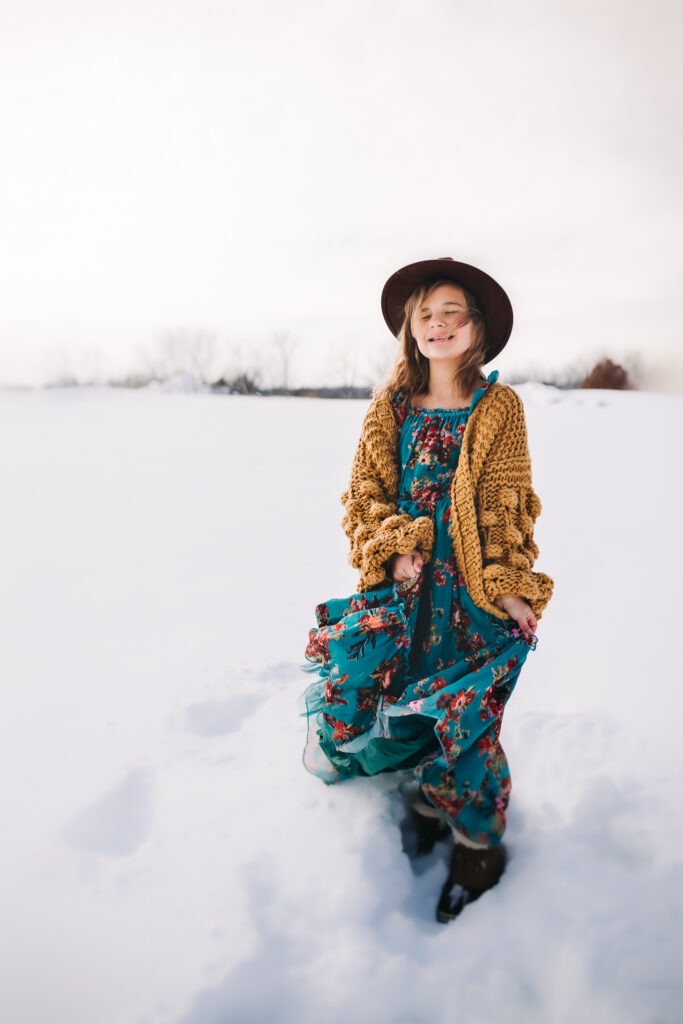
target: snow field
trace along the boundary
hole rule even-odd
[[[507,837],[511,860],[501,883],[447,928],[436,924],[433,911],[449,858],[445,843],[415,865],[401,851],[396,777],[389,775],[326,787],[300,766],[305,727],[296,702],[310,678],[300,668],[316,602],[354,591],[357,574],[348,566],[339,503],[366,403],[106,391],[4,392],[0,472],[5,483],[1,609],[4,623],[0,795],[4,823],[0,883],[3,978],[0,1012],[4,1021],[133,1024],[287,1021],[464,1022],[672,1022],[680,1020],[681,858],[678,634],[679,520],[683,483],[671,464],[683,421],[683,399],[653,395],[573,392],[523,385],[536,488],[544,504],[535,535],[557,590],[506,712],[502,736],[514,780]]]

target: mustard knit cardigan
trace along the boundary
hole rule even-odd
[[[451,518],[449,529],[457,566],[474,604],[502,620],[509,616],[492,603],[497,596],[519,595],[528,602],[538,618],[552,595],[553,581],[547,574],[531,571],[539,551],[533,539],[533,527],[542,505],[533,490],[523,403],[514,390],[504,384],[492,383],[473,409],[465,429],[457,468],[451,487]],[[350,484],[340,499],[345,508],[342,524],[351,544],[349,563],[360,571],[359,591],[365,591],[388,581],[386,561],[395,553],[406,554],[417,548],[428,563],[433,547],[433,524],[429,515],[416,518],[398,511],[396,504],[400,479],[399,430],[390,400],[386,398],[374,398],[367,411],[352,466]]]

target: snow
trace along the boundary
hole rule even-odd
[[[1,593],[3,713],[0,723],[2,832],[0,1017],[13,1024],[211,1024],[215,1022],[453,1022],[672,1022],[681,1020],[681,848],[678,635],[679,523],[683,483],[673,460],[683,424],[683,398],[638,393],[568,392],[530,384],[517,388],[525,401],[535,484],[545,506],[536,528],[541,568],[556,580],[556,592],[505,716],[502,737],[514,779],[507,834],[510,862],[501,882],[449,926],[438,925],[433,913],[447,865],[447,845],[412,865],[401,849],[396,775],[326,786],[300,765],[306,724],[297,715],[297,700],[311,676],[302,671],[303,651],[317,602],[355,591],[338,504],[367,402],[104,390],[4,391],[0,406],[4,549]]]

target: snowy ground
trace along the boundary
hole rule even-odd
[[[564,392],[528,384],[519,388],[526,404],[536,487],[545,505],[536,533],[542,554],[538,566],[556,578],[556,593],[506,713],[502,737],[514,777],[507,835],[510,863],[501,884],[446,928],[433,920],[448,854],[444,844],[420,864],[411,864],[401,849],[395,776],[325,786],[300,766],[305,722],[297,717],[296,699],[310,678],[300,668],[316,602],[354,592],[357,575],[348,567],[339,503],[366,403],[110,391],[4,392],[0,403],[3,555],[1,581],[3,712],[1,718],[0,1020],[13,1024],[208,1024],[230,1022],[536,1022],[671,1024],[683,1020],[682,963],[680,669],[678,661],[681,480],[676,451],[683,427],[683,398],[638,394]]]

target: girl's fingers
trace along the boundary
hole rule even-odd
[[[397,582],[404,582],[418,575],[423,569],[423,561],[421,556],[417,551],[406,555],[401,555],[395,559],[393,571],[393,579]]]

